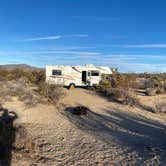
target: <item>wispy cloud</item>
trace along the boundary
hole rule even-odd
[[[142,44],[138,45],[125,45],[122,47],[129,48],[166,48],[166,44]]]
[[[41,55],[47,56],[47,57],[51,55],[55,55],[61,57],[61,55],[63,56],[67,56],[69,57],[74,56],[75,58],[78,57],[76,58],[83,57],[93,57],[101,55],[101,53],[100,52],[86,51],[82,51],[66,50],[47,50],[43,51],[39,50],[41,51],[0,51],[0,55],[17,55],[26,56],[24,55],[28,56],[26,55],[31,56],[36,55],[43,56]]]
[[[145,72],[154,73],[161,73],[166,72],[166,64],[158,64],[142,63],[135,63],[123,62],[113,63],[115,62],[110,62],[110,65],[113,66],[118,67],[121,72],[132,72],[141,73]]]
[[[35,55],[50,55],[50,54],[54,55],[58,54],[56,55],[65,55],[70,56],[72,55],[80,57],[83,56],[97,56],[101,54],[98,52],[84,51],[73,51],[63,50],[65,51],[61,50],[55,50],[51,51],[47,50],[49,51],[38,51],[28,52],[24,52],[24,54]]]
[[[57,36],[52,36],[42,37],[28,38],[21,41],[28,41],[26,42],[31,41],[35,41],[48,40],[56,40],[61,38],[63,37],[59,35]]]
[[[103,57],[107,58],[111,58],[113,60],[121,61],[119,60],[127,61],[131,60],[136,61],[141,60],[145,61],[143,60],[150,60],[148,59],[153,60],[159,60],[163,61],[164,59],[166,62],[166,56],[162,55],[156,55],[144,54],[146,55],[142,54],[111,54],[109,55],[110,54],[106,55]]]
[[[63,38],[73,38],[71,37],[77,38],[81,38],[88,37],[88,34],[73,34],[69,35],[57,35],[42,37],[37,37],[29,38],[21,40],[22,41],[27,42],[36,41],[51,40],[57,40]]]
[[[76,46],[72,47],[76,49],[77,50],[68,50],[67,51],[68,47],[60,48],[63,50],[48,50],[34,50],[28,51],[22,50],[18,51],[6,50],[0,50],[1,59],[2,63],[11,63],[15,61],[16,62],[25,63],[42,66],[44,67],[45,65],[50,64],[55,65],[53,64],[74,65],[92,63],[96,65],[107,65],[111,67],[118,67],[119,71],[122,72],[166,72],[166,56],[162,55],[158,55],[128,54],[106,54],[99,51],[78,50]]]

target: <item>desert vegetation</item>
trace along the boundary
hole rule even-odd
[[[1,104],[6,101],[9,101],[13,99],[13,97],[17,97],[20,101],[24,102],[24,103],[27,108],[32,107],[39,103],[45,103],[49,104],[50,103],[56,105],[60,99],[65,95],[64,91],[62,87],[54,85],[49,85],[45,83],[45,71],[41,69],[34,69],[30,70],[17,68],[9,69],[4,68],[0,68],[0,94]],[[111,75],[102,75],[103,79],[97,87],[97,92],[108,98],[110,100],[118,102],[122,104],[129,105],[131,106],[140,104],[138,96],[136,92],[141,90],[142,95],[152,96],[166,93],[166,74],[146,74],[148,73],[140,74],[131,73],[127,74],[121,74],[116,72]],[[160,106],[156,106],[156,109]],[[153,112],[159,112],[158,110]],[[161,104],[156,105],[162,105]]]
[[[127,105],[132,105],[132,106],[138,103],[138,100],[136,95],[132,89],[132,88],[134,84],[135,77],[132,75],[126,75],[118,74],[118,73],[110,76],[106,79],[100,82],[99,86],[97,87],[97,91],[103,95],[104,95],[111,100],[114,101]]]
[[[142,95],[153,96],[166,93],[166,74],[145,74],[147,73],[141,74],[125,74],[115,73],[112,75],[105,77],[104,75],[102,80],[97,88],[97,91],[111,100],[114,101],[127,105],[132,105],[130,106],[136,105],[140,105],[140,104],[137,93],[138,91],[142,93]],[[160,106],[165,104],[158,103],[155,110],[159,110],[157,111],[153,111],[156,112],[160,112],[161,108],[159,109]]]
[[[166,101],[159,99],[159,100],[155,102],[155,106],[154,111],[156,113],[166,113]]]
[[[24,102],[25,106],[29,108],[34,106],[38,103],[49,103],[56,104],[59,100],[64,94],[63,88],[53,85],[49,85],[45,83],[45,74],[44,70],[27,70],[19,69],[15,68],[17,69],[9,69],[11,70],[4,69],[0,69],[0,92],[1,104],[6,101],[10,101],[14,98],[12,97],[17,97],[20,101]]]
[[[63,88],[58,86],[53,85],[49,85],[45,83],[45,71],[41,69],[36,69],[30,70],[17,68],[9,69],[0,68],[0,99],[2,105],[3,102],[10,101],[15,97],[20,101],[24,102],[26,108],[29,108],[35,106],[39,103],[52,104],[57,105],[58,101],[65,95]],[[138,90],[141,91],[142,95],[152,96],[166,93],[166,74],[146,74],[148,73],[140,74],[131,73],[129,74],[121,74],[117,72],[112,75],[102,76],[103,78],[98,87],[97,88],[97,92],[103,96],[107,97],[109,100],[117,102],[126,105],[134,106],[135,105],[140,105],[140,103],[137,92]],[[155,108],[153,108],[154,112],[161,112],[160,109],[163,113],[163,108],[161,110],[161,105],[165,105],[161,103],[155,103]]]

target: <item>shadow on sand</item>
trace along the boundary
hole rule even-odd
[[[17,118],[17,114],[14,112],[10,112],[6,109],[2,108],[0,108],[0,166],[9,166],[11,165],[12,147],[13,144],[15,140],[15,136],[16,130],[13,124],[14,120]]]
[[[144,163],[156,155],[160,156],[158,161],[161,165],[166,163],[166,126],[155,121],[146,118],[141,116],[137,116],[133,114],[128,114],[121,110],[111,110],[111,108],[104,109],[103,112],[105,114],[99,114],[92,111],[88,109],[88,114],[84,116],[80,116],[74,115],[70,112],[74,109],[72,107],[68,107],[63,112],[64,116],[66,116],[70,122],[74,124],[78,129],[83,130],[88,133],[105,142],[111,147],[112,141],[116,142],[120,146],[128,149],[129,151],[125,153],[136,152],[139,159],[136,164],[140,164]]]

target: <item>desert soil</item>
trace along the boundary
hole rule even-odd
[[[93,165],[93,166],[112,165],[166,165],[166,115],[162,114],[156,114],[147,109],[126,106],[111,102],[95,93],[95,92],[82,89],[75,89],[73,90],[66,90],[66,95],[60,102],[57,107],[50,105],[38,105],[34,108],[26,109],[22,103],[16,100],[7,103],[3,106],[11,110],[17,112],[18,116],[17,123],[20,123],[24,125],[34,140],[43,143],[39,150],[40,155],[37,159],[32,157],[32,158],[26,157],[21,154],[17,154],[13,153],[12,162],[12,166],[45,165],[56,166],[81,165],[86,166]],[[89,108],[88,114],[84,116],[79,116],[71,114],[67,109],[79,105],[83,105]],[[140,96],[141,102],[146,106],[150,106],[158,98],[152,97]],[[161,96],[163,100],[166,100],[166,96]]]

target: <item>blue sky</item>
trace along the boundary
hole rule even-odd
[[[56,64],[65,65],[72,65],[92,63],[96,65],[107,65],[113,67],[118,67],[121,72],[166,72],[166,1],[164,0],[0,0],[0,64],[20,63],[24,63],[35,66],[43,67],[46,65],[52,65]]]

